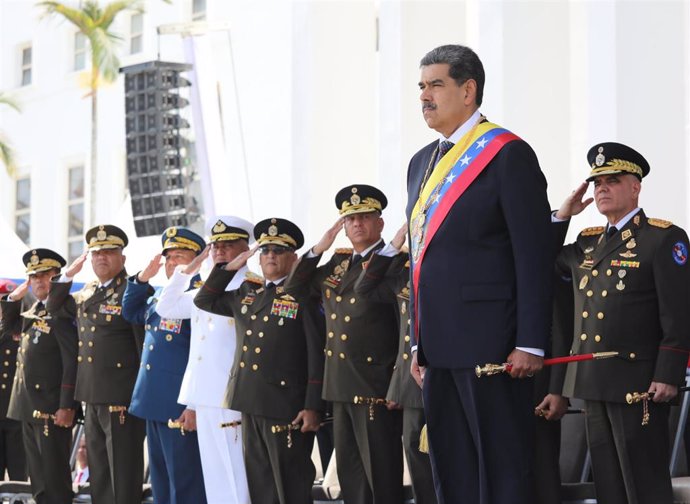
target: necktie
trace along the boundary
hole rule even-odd
[[[360,254],[354,254],[351,264],[352,267],[356,265],[361,261],[362,257]]]
[[[274,283],[269,281],[266,285],[267,290],[268,289],[270,289],[276,286],[275,285]]]
[[[607,241],[612,237],[618,232],[618,229],[614,226],[610,226],[607,231],[606,233],[606,237]]]
[[[436,165],[443,157],[454,145],[454,143],[447,140],[440,142],[438,148],[438,153],[436,161]]]

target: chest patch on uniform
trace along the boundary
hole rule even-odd
[[[161,318],[159,324],[159,328],[162,330],[175,333],[180,333],[182,326],[182,319],[173,319]]]
[[[241,301],[241,304],[246,305],[252,305],[256,298],[256,293],[252,291],[253,292],[249,292]]]
[[[677,242],[673,247],[673,259],[677,264],[682,266],[686,264],[688,256],[688,249],[686,244],[682,242]]]
[[[615,267],[628,268],[639,268],[641,262],[637,261],[617,260],[611,260],[611,261],[610,265]]]
[[[293,301],[289,301],[281,299],[274,299],[271,310],[271,314],[276,316],[289,318],[292,319],[296,319],[298,311],[299,303]]]
[[[122,308],[120,305],[110,304],[100,304],[99,307],[99,313],[109,315],[121,315]]]
[[[49,334],[51,330],[50,326],[44,321],[42,320],[38,320],[34,322],[32,326],[32,330],[37,331],[41,332],[39,333]]]

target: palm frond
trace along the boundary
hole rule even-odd
[[[18,112],[21,112],[21,108],[19,104],[14,98],[10,96],[0,92],[0,105],[6,105]]]
[[[119,68],[119,59],[117,56],[116,48],[118,37],[102,28],[97,28],[92,31],[89,37],[92,53],[92,60],[93,64],[96,68],[91,69],[99,72],[105,81],[110,82],[114,81],[117,77]]]
[[[0,163],[4,164],[7,172],[12,178],[16,172],[16,166],[14,152],[8,142],[1,137],[0,138]]]
[[[129,10],[139,13],[144,13],[144,6],[142,0],[116,0],[106,5],[102,12],[102,13],[98,20],[98,25],[106,29],[111,25],[117,15],[121,12]]]
[[[85,34],[89,28],[88,17],[83,10],[72,8],[67,6],[60,2],[54,1],[47,0],[36,3],[38,7],[42,7],[44,10],[43,16],[49,16],[58,14],[74,25]]]

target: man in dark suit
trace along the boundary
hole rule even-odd
[[[91,253],[91,265],[98,280],[85,284],[84,288],[73,295],[69,293],[73,278],[82,268],[87,256],[86,252],[74,261],[61,277],[53,279],[46,307],[52,317],[74,317],[79,329],[79,349],[75,398],[86,403],[85,431],[90,463],[90,490],[94,504],[130,504],[141,501],[143,480],[143,446],[145,427],[144,421],[127,413],[137,375],[144,338],[143,326],[127,322],[122,316],[122,300],[127,282],[123,250],[128,241],[126,234],[118,227],[111,225],[99,225],[86,232],[87,251]]]
[[[66,261],[53,250],[39,248],[27,252],[23,257],[28,279],[7,298],[0,303],[4,317],[0,323],[0,338],[11,338],[18,330],[21,334],[21,349],[17,357],[18,363],[8,414],[12,418],[22,422],[23,441],[26,453],[33,497],[37,504],[62,504],[71,501],[73,494],[71,484],[70,451],[75,413],[78,406],[74,399],[74,392],[77,363],[77,331],[72,318],[49,317],[44,304],[49,294],[52,277],[59,273]],[[27,295],[30,287],[32,295]]]
[[[354,285],[362,270],[375,252],[384,249],[394,255],[397,251],[385,246],[381,236],[384,224],[381,214],[387,203],[385,195],[375,187],[357,183],[338,191],[335,199],[341,218],[329,229],[318,243],[298,261],[286,283],[288,294],[306,293],[321,299],[326,317],[325,365],[323,399],[333,402],[334,440],[338,476],[345,504],[399,504],[402,500],[402,477],[403,469],[401,436],[402,420],[401,410],[387,410],[385,400],[397,352],[398,315],[395,301],[380,302],[363,299],[354,292]],[[325,265],[317,267],[322,254],[331,247],[342,227],[354,248],[338,249]]]
[[[413,326],[417,346],[413,349],[412,372],[422,383],[431,458],[439,504],[460,502],[518,504],[532,502],[531,478],[534,441],[533,379],[526,379],[541,368],[548,338],[551,315],[552,243],[545,180],[531,147],[510,132],[486,121],[478,111],[483,95],[484,71],[480,60],[471,49],[461,46],[442,46],[431,51],[421,61],[420,97],[425,121],[441,136],[414,155],[408,168],[408,219],[410,226]],[[479,379],[473,374],[476,363],[511,362],[511,373]]]
[[[638,205],[642,178],[650,172],[649,164],[642,155],[626,145],[609,142],[594,145],[587,156],[591,169],[587,182],[594,182],[594,198],[598,211],[607,218],[607,226],[583,229],[576,242],[563,248],[556,262],[558,274],[571,279],[574,299],[566,313],[574,317],[574,332],[560,332],[555,335],[569,343],[573,354],[612,351],[620,353],[617,358],[568,364],[562,395],[585,399],[587,434],[598,501],[607,504],[670,504],[673,499],[668,463],[669,459],[668,403],[678,394],[678,386],[684,384],[690,346],[690,266],[688,262],[688,238],[684,230],[667,221],[647,217]],[[556,213],[554,220],[566,220],[582,211],[593,199],[581,200],[589,183],[583,183]],[[628,392],[651,392],[654,397],[634,405],[625,404]]]
[[[250,274],[238,289],[226,292],[227,285],[256,249],[245,252],[221,268],[215,268],[195,298],[195,304],[202,310],[234,318],[237,329],[237,348],[225,399],[226,407],[242,412],[244,455],[251,501],[269,504],[311,503],[311,492],[315,474],[311,453],[325,403],[321,398],[324,361],[323,353],[325,326],[318,302],[308,295],[294,297],[285,292],[283,284],[297,258],[295,253],[304,243],[303,235],[296,225],[286,219],[272,218],[259,222],[254,229],[254,236],[260,251],[260,262],[264,279]]]
[[[0,374],[0,480],[4,479],[6,471],[10,480],[23,481],[27,480],[27,471],[25,453],[21,435],[22,429],[21,422],[7,417],[7,410],[9,405],[16,368],[16,359],[20,337],[20,330],[13,334],[0,338],[1,369]],[[17,285],[9,281],[0,279],[0,296],[4,297],[16,289]],[[0,320],[3,314],[0,310]]]
[[[167,504],[206,503],[204,484],[196,432],[195,412],[178,403],[178,395],[188,360],[190,343],[190,319],[174,319],[161,317],[155,310],[163,288],[152,289],[148,281],[157,274],[161,267],[161,259],[165,257],[165,275],[170,278],[178,265],[187,265],[205,249],[204,239],[190,230],[180,227],[169,227],[161,235],[162,252],[155,255],[147,267],[136,275],[129,278],[122,303],[123,318],[133,324],[145,325],[146,332],[141,362],[129,409],[130,413],[146,421],[147,446],[153,496],[156,504]],[[198,274],[189,281],[189,289],[194,289],[201,283]],[[170,420],[178,422],[181,428],[172,428],[167,424]]]

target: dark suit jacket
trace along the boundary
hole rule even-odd
[[[502,362],[516,346],[546,349],[551,319],[552,245],[549,207],[546,194],[546,183],[533,150],[523,141],[517,140],[506,144],[456,202],[427,248],[419,279],[418,312],[414,314],[419,323],[418,359],[420,363],[442,368],[469,368],[488,362]],[[423,176],[438,142],[433,142],[413,156],[408,169],[408,219],[417,200]]]
[[[98,288],[98,282],[91,282],[73,296],[69,294],[72,283],[62,283],[53,281],[46,306],[49,313],[56,317],[75,317],[79,331],[79,351],[75,399],[93,404],[114,405],[129,405],[140,362],[140,356],[144,338],[143,326],[127,322],[122,316],[122,301],[127,282],[126,270],[122,270],[106,288]]]
[[[624,402],[626,393],[647,391],[651,381],[680,385],[684,383],[690,345],[690,261],[675,256],[677,243],[684,244],[687,256],[688,238],[684,230],[668,223],[649,220],[641,211],[608,241],[604,237],[604,227],[589,228],[580,233],[576,242],[564,247],[557,260],[557,268],[561,275],[572,278],[572,290],[574,294],[574,335],[561,332],[556,336],[571,344],[571,354],[610,351],[621,352],[618,358],[568,364],[563,395],[589,400]]]
[[[44,422],[33,418],[34,409],[44,413],[54,414],[59,408],[69,408],[76,409],[77,404],[74,399],[77,364],[77,332],[73,318],[50,317],[44,307],[39,309],[37,301],[27,300],[12,302],[4,300],[0,302],[4,318],[0,324],[0,339],[12,338],[15,326],[21,328],[21,346],[17,360],[19,367],[16,372],[8,414],[9,418],[34,423]]]
[[[0,420],[7,418],[7,413],[11,397],[13,382],[16,371],[16,363],[18,350],[21,339],[22,326],[20,318],[10,316],[9,320],[0,320],[0,326],[2,333],[0,340]],[[33,302],[36,300],[30,292],[25,295],[26,302]],[[0,310],[2,310],[2,319],[5,317],[5,311],[0,304]],[[4,303],[10,303],[6,300],[7,295],[3,296]]]
[[[362,258],[362,262],[351,268],[350,263],[353,249],[337,249],[329,261],[322,266],[317,267],[321,256],[310,258],[303,256],[296,265],[286,282],[286,290],[291,293],[300,292],[321,298],[326,316],[326,357],[323,394],[324,400],[352,403],[355,396],[381,399],[386,397],[397,352],[397,334],[398,322],[396,301],[381,302],[364,299],[355,294],[354,284],[372,254],[383,246],[383,241],[377,247]]]
[[[282,286],[266,288],[259,277],[251,276],[237,290],[226,292],[225,289],[236,273],[215,267],[193,301],[200,309],[220,315],[233,317],[236,325],[237,343],[234,362],[226,393],[225,403],[228,408],[244,413],[292,421],[301,409],[324,411],[325,405],[321,398],[324,362],[323,352],[325,324],[317,302],[309,296],[291,296],[285,293]]]

